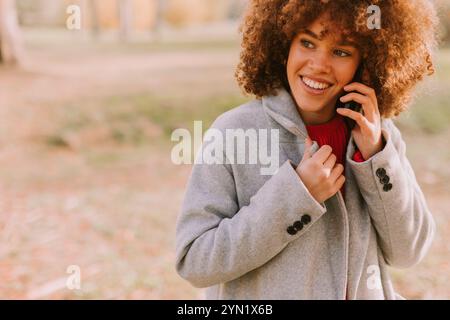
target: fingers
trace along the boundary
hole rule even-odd
[[[362,83],[354,82],[344,87],[345,92],[346,91],[357,91],[356,94],[360,93],[369,99],[370,103],[365,104],[365,106],[362,102],[358,102],[362,104],[363,104],[363,106],[365,114],[368,114],[373,113],[377,115],[379,115],[379,111],[377,99],[375,90],[374,89],[363,84]]]
[[[357,91],[369,97],[372,101],[372,102],[376,103],[376,93],[374,89],[363,84],[362,83],[354,82],[355,83],[351,83],[343,88],[346,91]]]
[[[340,100],[341,102],[345,103],[352,100],[364,105],[365,103],[366,105],[370,104],[371,100],[369,97],[358,93],[352,92],[341,97]]]
[[[340,98],[340,101],[344,103],[351,102],[349,101],[354,101],[360,104],[361,104],[364,115],[366,115],[369,121],[373,121],[376,115],[373,113],[377,112],[374,110],[375,108],[373,103],[369,97],[358,93],[353,92],[346,95]]]
[[[305,159],[311,158],[311,148],[313,143],[309,136],[305,139],[305,146],[304,153],[302,158],[302,162]]]
[[[367,129],[365,128],[369,127],[369,122],[361,113],[357,112],[344,108],[337,108],[336,111],[340,114],[342,115],[350,118],[357,122],[357,123],[361,128],[362,129]]]
[[[341,175],[336,181],[335,186],[336,189],[334,190],[337,192],[340,190],[345,182],[345,176]]]
[[[342,174],[344,171],[344,166],[341,164],[336,164],[331,171],[329,179],[334,182],[338,180],[342,175]]]
[[[333,154],[332,153],[324,163],[324,167],[331,169],[334,167],[337,159],[337,157]]]
[[[374,89],[363,84],[358,82],[354,82],[345,86],[344,89],[346,91],[354,91],[356,90],[360,92],[365,95],[370,96],[374,95],[375,97],[375,91]]]
[[[306,145],[308,149],[309,152],[311,148],[313,144],[313,143],[310,137],[308,135],[307,138],[305,140]]]
[[[324,145],[311,157],[313,158],[317,161],[322,164],[327,160],[332,152],[332,148],[328,145]]]

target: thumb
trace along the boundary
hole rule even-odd
[[[311,158],[311,153],[312,143],[313,145],[312,141],[309,136],[305,139],[305,146],[304,153],[302,158],[302,162],[303,161],[307,159]]]

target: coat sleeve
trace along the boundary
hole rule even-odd
[[[194,164],[176,227],[176,269],[179,275],[196,287],[206,287],[233,280],[263,265],[283,250],[289,243],[304,234],[326,211],[326,207],[313,198],[297,174],[292,163],[288,159],[263,185],[251,198],[248,205],[239,207],[238,203],[233,168],[230,164]],[[303,227],[291,235],[295,221]],[[286,232],[290,226],[291,233]],[[212,127],[218,127],[216,122]]]
[[[424,256],[430,247],[435,231],[435,224],[412,168],[406,156],[406,148],[400,132],[390,119],[382,121],[382,133],[386,143],[384,149],[365,162],[356,162],[349,158],[351,149],[347,155],[347,160],[354,175],[362,195],[367,205],[370,216],[378,235],[380,245],[387,263],[394,267],[405,268],[417,264]]]

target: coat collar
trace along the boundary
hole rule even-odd
[[[277,125],[279,127],[283,128],[294,135],[298,143],[304,144],[305,139],[308,135],[306,127],[299,113],[295,102],[291,94],[285,88],[279,88],[274,95],[271,95],[262,97],[262,105],[265,112]],[[348,142],[346,153],[352,155],[355,151],[352,135],[350,133],[350,138]],[[316,141],[313,142],[312,152],[318,151],[319,147]],[[384,128],[384,123],[382,120],[382,125]]]
[[[304,123],[297,109],[296,104],[293,98],[290,93],[283,88],[277,90],[276,95],[266,96],[262,97],[262,104],[266,114],[285,129],[301,139],[303,142],[307,135],[307,131]]]
[[[305,125],[297,109],[296,103],[290,93],[283,89],[278,89],[275,95],[267,96],[262,97],[262,103],[263,109],[273,129],[278,129],[280,134],[280,144],[287,157],[295,163],[299,163],[304,153],[305,147],[305,140],[308,135]],[[314,140],[311,149],[312,154],[319,149],[318,143]]]

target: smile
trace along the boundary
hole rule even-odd
[[[318,95],[323,94],[326,90],[332,86],[331,84],[322,82],[318,82],[311,79],[305,76],[301,76],[300,78],[304,88],[307,92],[314,95]]]

